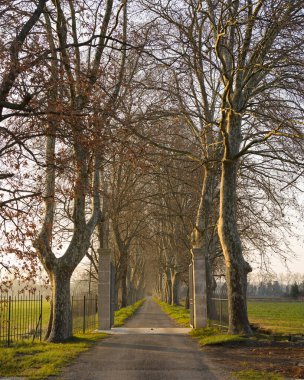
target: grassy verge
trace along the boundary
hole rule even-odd
[[[153,298],[153,299],[156,303],[160,305],[164,312],[170,316],[178,325],[185,327],[190,327],[190,311],[183,306],[175,306],[170,305],[165,302],[161,301],[157,298]]]
[[[303,303],[299,302],[278,302],[258,301],[260,302],[248,301],[248,313],[250,322],[255,324],[262,328],[270,331],[275,334],[302,334],[304,330],[304,322]]]
[[[232,374],[236,380],[285,380],[283,379],[285,378],[278,374],[274,373],[270,373],[265,371],[249,370],[243,370],[241,371],[233,372]]]
[[[198,339],[200,346],[215,345],[220,345],[232,343],[242,342],[249,338],[239,335],[228,335],[227,333],[221,332],[219,328],[215,327],[205,327],[207,328],[197,329],[193,329],[190,333],[191,336],[197,339]]]
[[[124,322],[134,314],[144,302],[145,300],[146,299],[142,299],[131,305],[116,311],[115,310],[114,321],[114,327],[118,327],[123,326]]]
[[[60,370],[68,364],[82,352],[86,351],[91,347],[99,340],[110,336],[106,334],[87,333],[89,334],[79,334],[63,343],[58,344],[45,342],[37,343],[23,342],[8,348],[0,348],[0,376],[12,377],[16,376],[21,377],[27,377],[27,379],[44,379],[49,376],[59,374]]]

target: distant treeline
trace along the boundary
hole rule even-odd
[[[277,281],[270,281],[266,282],[261,282],[257,284],[253,284],[249,283],[248,285],[247,292],[248,297],[286,297],[297,298],[303,296],[304,298],[304,280],[300,284],[296,281],[290,284],[284,284]]]
[[[302,298],[304,299],[304,280],[301,279],[300,281],[295,280],[287,284],[276,280],[274,281],[261,281],[258,283],[248,283],[247,290],[247,298],[254,298],[273,297],[277,298],[279,297],[286,298],[286,297],[295,299]],[[227,288],[225,283],[218,284],[214,292],[214,297],[227,298]]]

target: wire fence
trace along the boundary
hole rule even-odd
[[[45,299],[41,294],[29,294],[26,295],[0,294],[0,345],[10,346],[13,343],[25,340],[43,340],[47,331],[50,315],[51,307],[50,302]],[[97,295],[87,294],[80,294],[71,296],[72,325],[73,333],[86,333],[87,331],[97,329],[98,325],[98,316],[97,312],[98,300]]]

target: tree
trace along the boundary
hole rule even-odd
[[[33,278],[37,266],[28,243],[28,239],[33,233],[34,222],[28,215],[36,211],[37,198],[42,192],[32,189],[28,174],[23,171],[28,169],[30,160],[36,160],[32,147],[32,141],[37,135],[37,131],[29,130],[22,125],[21,118],[29,116],[32,111],[32,101],[36,94],[35,86],[24,78],[30,75],[31,71],[37,64],[34,54],[26,54],[31,50],[37,53],[34,35],[45,6],[48,0],[38,0],[35,5],[24,6],[15,1],[9,1],[3,0],[0,5],[0,25],[1,29],[0,40],[1,51],[0,56],[1,69],[0,76],[0,156],[1,160],[0,173],[1,190],[0,211],[0,222],[3,235],[0,252],[0,264],[9,276],[2,276],[8,286],[12,277],[19,277],[25,279]],[[22,261],[23,274],[20,270],[20,266],[14,264],[16,257]],[[20,119],[17,119],[16,115],[20,115]]]
[[[70,279],[73,272],[88,250],[93,232],[101,217],[100,204],[100,173],[104,142],[102,138],[109,118],[115,108],[115,104],[122,80],[125,59],[124,50],[118,69],[118,75],[113,83],[107,83],[112,87],[104,104],[100,104],[98,89],[104,80],[101,74],[102,57],[106,54],[110,36],[116,28],[119,15],[122,8],[126,9],[125,4],[115,10],[112,0],[108,0],[105,5],[104,14],[98,3],[87,9],[88,14],[84,13],[79,19],[76,15],[84,5],[82,2],[75,4],[71,1],[67,3],[57,1],[54,8],[46,12],[45,26],[46,36],[52,55],[49,84],[47,97],[48,107],[48,120],[45,157],[46,162],[45,201],[45,213],[40,232],[34,243],[38,255],[49,276],[52,288],[53,300],[53,320],[49,341],[60,342],[72,335],[70,296]],[[64,253],[59,257],[55,255],[52,247],[53,229],[56,218],[56,157],[56,145],[63,146],[62,153],[66,151],[73,169],[67,167],[70,180],[69,189],[72,202],[71,209],[64,209],[72,225],[69,241]],[[86,16],[91,17],[90,31],[92,40],[97,40],[94,55],[90,43],[85,53],[80,48],[80,41],[83,37],[81,23],[86,23]],[[99,35],[95,35],[95,25],[100,23]],[[57,86],[61,79],[61,89]],[[92,208],[88,203],[92,198]],[[123,22],[126,28],[126,15]]]
[[[122,147],[118,154],[113,159],[112,165],[111,182],[109,188],[109,215],[116,245],[118,250],[116,260],[116,279],[121,288],[121,307],[127,306],[128,300],[128,286],[127,286],[130,263],[130,256],[132,248],[134,248],[135,242],[141,239],[144,240],[146,231],[150,221],[149,215],[145,212],[144,205],[145,197],[147,190],[147,173],[140,166],[140,162],[132,161],[132,157],[128,153],[128,148]]]
[[[223,8],[217,16],[215,6],[211,7],[211,14],[212,26],[216,41],[215,50],[220,62],[222,80],[224,87],[222,94],[222,112],[219,127],[222,133],[224,148],[224,152],[221,167],[220,210],[218,230],[225,258],[227,271],[226,279],[228,285],[230,322],[229,330],[232,334],[241,332],[250,333],[250,329],[247,316],[246,297],[246,277],[251,268],[243,258],[242,247],[237,226],[236,204],[237,200],[237,175],[240,157],[251,152],[252,146],[265,141],[272,136],[284,136],[288,138],[297,137],[295,133],[296,125],[290,120],[283,121],[272,116],[276,109],[274,103],[269,111],[264,110],[271,122],[280,122],[266,132],[260,129],[258,133],[259,137],[248,142],[241,149],[242,137],[246,130],[246,116],[254,110],[257,117],[259,112],[251,103],[269,92],[273,94],[277,93],[276,89],[282,86],[282,72],[291,78],[295,77],[292,69],[297,69],[297,63],[294,67],[291,61],[285,69],[282,64],[286,57],[279,48],[290,31],[299,27],[298,13],[302,7],[302,2],[293,2],[281,3],[260,1],[254,8],[252,3],[246,3],[244,11],[241,2],[230,2],[227,10]],[[298,50],[298,43],[288,39],[288,55],[290,59]],[[260,18],[261,14],[267,14],[269,18],[261,25]],[[242,16],[246,20],[244,28],[240,21]],[[261,32],[257,39],[255,34],[257,27]],[[275,9],[270,5],[278,5]],[[286,111],[291,112],[288,105]],[[278,76],[277,68],[281,69]],[[219,32],[219,22],[221,27]]]
[[[290,292],[290,296],[293,298],[297,299],[299,297],[300,293],[298,284],[295,281],[295,283],[291,285]]]

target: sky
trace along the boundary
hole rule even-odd
[[[289,275],[297,273],[304,276],[304,221],[298,225],[297,232],[303,238],[298,242],[296,238],[290,237],[288,244],[293,253],[286,262],[282,260],[276,255],[268,256],[269,273],[273,278],[277,276],[280,277],[281,274],[285,275],[287,279]],[[260,265],[251,263],[253,268],[253,278],[257,276],[258,277],[261,272],[260,269]]]
[[[288,267],[285,266],[279,259],[274,257],[272,260],[273,262],[273,270],[274,270],[279,273],[286,273],[289,271],[295,273],[303,273],[304,275],[304,247],[296,244],[293,247],[296,256],[295,258],[291,258],[287,265]]]

